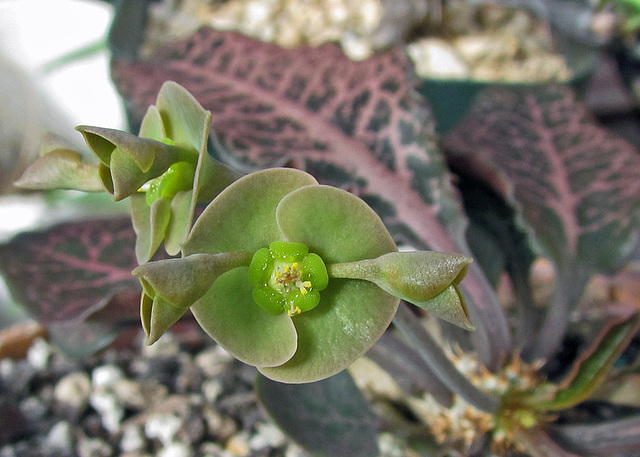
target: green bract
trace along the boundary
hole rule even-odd
[[[153,342],[190,307],[201,326],[222,346],[241,361],[255,366],[268,377],[282,382],[310,382],[330,376],[344,369],[370,348],[386,329],[395,314],[400,298],[410,299],[460,325],[470,327],[464,303],[455,286],[464,276],[469,259],[463,256],[431,253],[398,253],[396,245],[380,219],[362,200],[343,190],[321,185],[309,174],[294,169],[269,169],[250,174],[231,184],[212,201],[198,219],[182,247],[183,258],[148,263],[133,271],[143,282],[142,316],[149,343]],[[409,269],[412,261],[425,271]],[[358,277],[354,271],[367,271]],[[383,266],[372,268],[377,261]]]
[[[184,88],[172,82],[166,82],[161,88],[155,106],[150,106],[142,122],[139,136],[115,130],[85,126],[78,127],[89,146],[100,160],[99,174],[105,188],[118,200],[131,196],[132,219],[137,235],[136,253],[140,263],[148,261],[164,241],[166,251],[172,255],[177,254],[194,220],[195,207],[197,203],[207,203],[237,177],[235,173],[209,156],[207,152],[207,144],[211,126],[211,113],[205,110]]]

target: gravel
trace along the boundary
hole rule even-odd
[[[110,457],[114,456],[135,457],[220,457],[257,456],[308,457],[307,453],[293,443],[269,420],[258,406],[252,387],[256,370],[239,362],[209,339],[183,344],[169,333],[151,347],[140,346],[126,349],[108,349],[96,355],[79,360],[70,359],[42,338],[32,345],[25,360],[2,359],[0,363],[0,457]]]

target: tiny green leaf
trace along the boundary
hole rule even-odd
[[[421,251],[417,252],[392,252],[373,259],[330,265],[329,270],[331,277],[359,279],[373,282],[387,292],[393,295],[431,312],[436,316],[468,330],[473,329],[463,296],[457,286],[466,274],[468,265],[472,260],[464,255],[443,253],[432,251]]]
[[[147,109],[146,113],[141,122],[139,137],[153,139],[159,141],[168,137],[162,121],[162,118],[158,109],[155,105],[150,105]]]
[[[146,202],[144,194],[137,194],[130,197],[132,220],[134,229],[136,233],[136,256],[140,264],[147,262],[153,255],[161,244],[170,222],[171,216],[170,200],[166,199],[158,199],[149,207]]]
[[[208,140],[211,127],[211,113],[203,108],[193,96],[183,87],[172,81],[167,81],[161,88],[158,94],[156,106],[161,117],[166,134],[166,137],[170,138],[179,146],[199,151],[206,150]]]
[[[171,215],[165,237],[165,249],[168,254],[173,256],[179,253],[191,227],[194,214],[190,209],[192,206],[193,190],[178,192],[171,200],[170,207],[170,211]]]
[[[28,189],[70,189],[91,192],[97,192],[106,190],[101,181],[98,172],[98,166],[84,161],[81,154],[75,151],[67,149],[56,149],[41,156],[27,168],[19,180],[13,183],[17,187]]]
[[[175,162],[183,161],[195,163],[197,159],[197,151],[191,151],[152,139],[144,138],[125,132],[117,130],[87,126],[79,126],[75,128],[82,133],[88,145],[108,169],[101,173],[105,187],[112,189],[115,200],[120,200],[131,195],[147,182],[162,175]]]
[[[141,299],[141,316],[142,326],[146,336],[146,344],[150,345],[154,343],[163,335],[165,331],[178,321],[189,309],[174,306],[160,297],[152,297],[144,293]]]
[[[132,273],[142,281],[146,293],[155,297],[160,297],[176,307],[187,309],[196,301],[203,296],[221,274],[239,266],[248,264],[252,253],[240,252],[213,255],[207,254],[196,254],[180,259],[169,259],[146,263],[136,268]]]

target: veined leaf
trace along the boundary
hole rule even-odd
[[[328,457],[332,456],[351,457],[374,457],[378,455],[377,434],[377,418],[347,371],[338,374],[324,380],[308,384],[285,384],[272,381],[260,374],[256,383],[257,394],[261,402],[274,421],[301,445],[315,454]]]
[[[138,321],[140,288],[139,281],[130,274],[137,265],[134,249],[134,233],[129,219],[106,219],[64,223],[40,232],[20,234],[4,245],[0,245],[0,268],[17,302],[23,305],[35,319],[44,325],[66,330],[52,333],[69,342],[70,347],[75,345],[74,331],[84,334],[81,350],[108,343],[124,324]],[[112,308],[115,312],[104,311]]]
[[[203,28],[188,39],[167,47],[162,54],[145,61],[116,60],[113,69],[114,81],[140,118],[165,80],[173,80],[187,88],[212,115],[213,128],[219,137],[218,151],[224,161],[248,171],[278,165],[288,165],[306,170],[323,183],[345,188],[361,197],[377,211],[397,241],[422,249],[469,253],[464,236],[466,224],[445,164],[437,146],[432,117],[423,100],[417,96],[410,62],[400,50],[379,54],[366,61],[356,62],[347,59],[335,43],[312,48],[285,49],[248,38],[236,33]],[[469,301],[482,357],[490,363],[498,361],[511,344],[506,321],[495,294],[477,266],[472,265],[467,278],[461,285]]]
[[[538,254],[551,259],[557,267],[557,292],[542,330],[538,334],[534,357],[546,358],[556,349],[564,334],[570,309],[577,303],[589,278],[596,272],[612,272],[622,267],[634,246],[637,233],[640,201],[640,156],[631,145],[593,123],[588,113],[568,87],[551,85],[533,90],[499,89],[486,91],[477,100],[468,116],[444,141],[452,162],[469,174],[479,176],[512,205],[521,216],[520,220]]]

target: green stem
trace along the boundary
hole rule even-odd
[[[500,408],[501,404],[500,398],[480,390],[461,374],[439,345],[424,328],[406,303],[401,302],[393,322],[406,338],[407,342],[421,357],[444,384],[454,392],[478,409],[491,414],[496,414]]]

